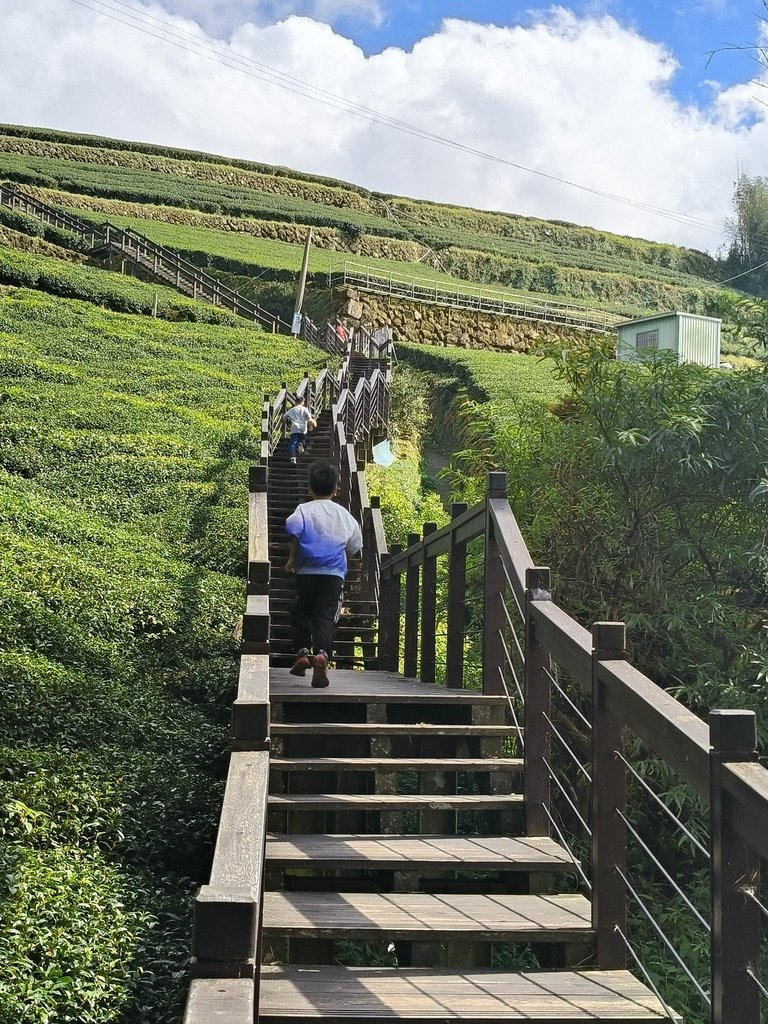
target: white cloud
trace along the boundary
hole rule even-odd
[[[407,52],[394,47],[369,57],[325,23],[295,15],[279,23],[258,24],[249,18],[232,32],[227,52],[240,53],[395,118],[545,173],[721,225],[728,212],[737,158],[752,173],[761,173],[768,148],[768,110],[753,99],[760,90],[745,84],[714,94],[710,110],[679,104],[669,89],[676,65],[667,50],[605,16],[578,18],[559,7],[524,27],[500,28],[450,20]],[[710,248],[719,245],[719,231],[708,232],[490,161],[386,128],[232,70],[60,0],[31,0],[0,12],[0,120],[43,125],[203,149],[282,164],[351,180],[378,190],[590,224],[612,230]],[[174,18],[174,24],[205,39],[193,22]],[[148,9],[156,16],[168,17],[156,6]],[[754,67],[745,61],[745,83]]]
[[[310,17],[315,20],[333,24],[343,17],[378,26],[383,23],[385,14],[382,0],[213,0],[160,0],[162,7],[170,14],[191,18],[206,30],[220,38],[226,36],[239,26],[247,22],[260,26],[268,25],[295,15]]]

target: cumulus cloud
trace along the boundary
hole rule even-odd
[[[179,15],[193,19],[206,30],[219,37],[225,36],[239,26],[247,22],[260,26],[268,25],[295,15],[304,16],[334,25],[340,18],[345,17],[376,26],[382,25],[385,15],[382,0],[214,0],[161,0],[162,7],[171,15]]]
[[[721,242],[719,228],[728,212],[737,158],[751,173],[760,173],[768,143],[768,110],[755,101],[756,87],[745,85],[716,93],[708,110],[678,102],[669,88],[677,66],[670,52],[606,16],[577,17],[559,6],[520,27],[502,28],[450,19],[408,51],[394,48],[369,56],[326,23],[299,15],[265,25],[248,18],[231,32],[227,44],[202,56],[58,0],[30,0],[0,14],[0,119],[165,143],[278,163],[358,182],[371,189],[595,225],[602,228],[713,249]],[[460,151],[352,115],[328,97],[310,100],[294,82],[290,92],[265,79],[256,64],[236,72],[217,61],[240,60],[238,54],[319,86],[391,118],[499,157],[505,164]],[[675,210],[705,223],[706,229],[601,197],[596,192],[614,193],[650,207]],[[153,6],[145,9],[208,44],[202,28]],[[552,179],[562,178],[588,186],[592,191],[573,189]],[[526,173],[510,163],[536,169],[551,178]],[[754,69],[745,65],[745,83]]]

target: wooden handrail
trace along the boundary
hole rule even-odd
[[[426,568],[440,555],[458,557],[457,580],[463,581],[465,541],[485,535],[487,588],[489,557],[497,558],[504,567],[504,581],[492,575],[484,613],[484,685],[493,687],[501,674],[493,660],[499,656],[487,633],[499,622],[496,603],[510,587],[525,620],[524,709],[527,821],[531,836],[549,833],[550,691],[558,668],[592,701],[591,783],[592,900],[598,967],[611,970],[625,965],[626,950],[619,933],[624,931],[626,855],[624,733],[630,733],[711,806],[712,977],[712,1024],[760,1024],[760,1009],[754,985],[747,985],[746,970],[757,972],[760,956],[760,916],[749,896],[758,886],[761,858],[768,858],[768,770],[757,762],[754,716],[751,712],[712,712],[708,725],[625,659],[623,623],[598,623],[591,634],[551,599],[548,569],[535,567],[503,491],[505,482],[496,478],[487,498],[470,509],[455,508],[451,523],[420,538],[413,534],[405,551],[394,549],[381,565],[381,586],[386,595],[381,621],[384,668],[399,668],[402,579],[406,578],[405,673],[431,676],[432,646],[423,639],[431,624],[430,597],[419,592]],[[456,622],[464,616],[449,615],[448,652],[456,663]],[[418,657],[419,607],[421,611],[421,666]]]

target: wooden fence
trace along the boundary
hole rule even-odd
[[[640,973],[666,1004],[629,935],[628,916],[642,919],[704,1007],[704,1016],[714,1024],[759,1024],[768,1004],[760,1003],[768,994],[760,978],[761,924],[768,911],[760,897],[761,859],[768,857],[768,771],[757,762],[755,714],[747,711],[713,710],[706,724],[626,660],[624,624],[600,621],[587,631],[551,599],[549,570],[533,563],[507,501],[505,474],[491,473],[486,499],[471,509],[454,505],[451,524],[439,530],[427,523],[422,537],[413,536],[406,551],[394,547],[381,566],[380,665],[431,682],[436,678],[437,558],[448,558],[445,645],[440,664],[446,686],[460,686],[464,677],[467,544],[482,543],[482,660],[478,680],[485,693],[507,693],[525,761],[526,835],[555,835],[564,845],[573,840],[573,830],[563,828],[557,804],[584,827],[583,857],[573,856],[591,893],[598,969],[630,968]],[[649,906],[633,873],[628,852],[647,857],[649,870],[657,871],[709,941],[708,978],[698,978],[674,940],[658,925],[659,906]],[[632,815],[642,797],[701,860],[709,877],[709,908],[699,907],[685,881],[675,878],[657,839],[642,836]],[[630,751],[641,751],[673,774],[709,807],[709,837],[703,842],[637,769]],[[571,733],[583,731],[587,748],[579,754],[556,717],[555,704],[563,700]],[[632,783],[633,801],[627,799],[627,781]],[[556,771],[558,760],[568,766],[568,772]],[[405,576],[404,612],[401,596]]]

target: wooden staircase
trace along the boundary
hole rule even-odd
[[[295,655],[291,611],[296,597],[291,574],[284,569],[290,543],[284,529],[285,521],[299,503],[308,500],[308,468],[314,460],[332,459],[332,413],[327,409],[318,416],[316,429],[308,434],[305,453],[299,456],[296,465],[291,464],[285,439],[277,445],[269,464],[268,491],[268,515],[270,564],[270,644],[271,664],[281,666],[290,666]],[[374,667],[375,655],[370,652],[375,646],[377,631],[374,607],[361,597],[362,559],[351,559],[345,585],[344,602],[336,633],[335,661],[342,666]],[[352,359],[350,363],[349,386],[353,392],[360,381],[369,377],[383,363],[374,360]]]
[[[259,1020],[265,1024],[290,1021],[495,1021],[516,1020],[641,1022],[667,1019],[654,995],[626,971],[589,970],[593,941],[589,900],[573,889],[574,866],[568,852],[550,838],[522,835],[521,760],[514,756],[514,728],[506,723],[506,698],[433,685],[381,671],[333,671],[330,689],[319,694],[281,668],[271,669],[272,747]]]

